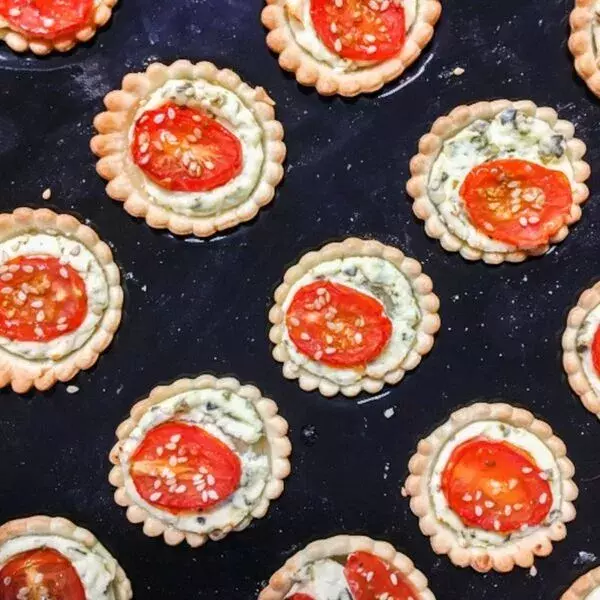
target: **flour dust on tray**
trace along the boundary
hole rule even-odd
[[[47,209],[20,208],[9,214],[0,214],[0,386],[11,385],[16,392],[24,393],[33,386],[41,390],[48,389],[58,381],[69,381],[82,369],[90,368],[97,361],[100,354],[111,342],[120,322],[123,299],[119,270],[113,260],[111,250],[94,231],[70,215],[59,215]]]
[[[111,198],[124,202],[124,209],[134,216],[143,217],[151,227],[168,229],[176,234],[205,237],[252,219],[260,209],[273,199],[276,187],[283,175],[282,165],[286,152],[281,124],[275,120],[274,103],[262,87],[252,88],[229,69],[219,69],[208,61],[195,64],[185,60],[179,60],[169,66],[158,63],[151,64],[144,73],[133,73],[125,76],[121,89],[109,93],[105,99],[107,111],[97,115],[94,122],[99,134],[92,139],[91,148],[99,158],[97,172],[109,182],[106,189]]]
[[[333,243],[304,255],[284,276],[284,283],[275,290],[275,304],[268,315],[272,324],[270,339],[275,345],[272,356],[283,365],[284,377],[299,380],[300,387],[306,391],[317,389],[325,396],[332,396],[340,392],[347,396],[355,396],[363,390],[373,394],[379,392],[385,383],[394,384],[400,381],[407,370],[414,369],[431,349],[440,324],[438,313],[439,301],[434,293],[431,279],[423,273],[420,263],[406,256],[398,249],[373,241],[350,238],[340,243]]]
[[[565,539],[567,523],[576,517],[573,503],[579,492],[573,481],[574,467],[567,457],[564,443],[554,435],[548,424],[538,420],[529,412],[504,403],[477,403],[454,412],[448,421],[419,443],[418,450],[409,463],[410,474],[403,488],[411,498],[409,507],[418,518],[421,531],[430,538],[433,550],[438,554],[447,554],[455,565],[485,572],[492,570],[507,572],[518,566],[531,569],[535,556],[546,556],[552,552],[552,542]]]
[[[218,379],[208,374],[194,379],[181,379],[170,385],[156,387],[146,399],[136,404],[131,411],[131,416],[117,428],[118,441],[110,453],[110,459],[113,464],[109,479],[116,488],[115,499],[119,505],[127,507],[127,517],[132,523],[144,523],[144,533],[152,537],[162,535],[167,544],[176,545],[183,541],[194,547],[204,544],[208,539],[219,540],[232,531],[239,531],[247,527],[253,519],[264,517],[271,501],[281,496],[284,481],[290,471],[289,457],[292,447],[287,437],[287,423],[278,413],[277,405],[271,400],[263,397],[258,389],[250,385],[242,385],[233,378]]]
[[[496,264],[506,261],[517,262],[546,253],[551,245],[562,241],[567,236],[570,226],[581,218],[581,205],[590,194],[585,182],[589,176],[589,167],[582,159],[586,151],[585,143],[574,138],[574,127],[570,122],[558,119],[556,111],[547,107],[539,108],[530,101],[513,102],[500,100],[456,107],[449,115],[437,119],[428,133],[419,141],[419,154],[413,157],[410,164],[412,177],[406,187],[413,200],[413,212],[424,221],[426,234],[439,240],[444,249],[462,254],[463,258]]]
[[[119,564],[90,532],[63,518],[43,516],[33,516],[8,522],[0,527],[0,598],[7,600],[59,599],[78,600],[130,600],[132,596],[131,584]]]

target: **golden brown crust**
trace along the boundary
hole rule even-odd
[[[95,35],[96,31],[107,23],[112,15],[112,11],[118,0],[100,0],[94,8],[94,13],[91,21],[72,35],[55,40],[31,37],[21,32],[12,29],[9,23],[0,16],[0,36],[14,52],[24,52],[28,50],[39,56],[48,54],[53,51],[66,52],[70,50],[78,43],[88,41]]]
[[[123,298],[123,291],[120,285],[120,273],[107,244],[101,241],[94,230],[78,221],[75,217],[65,214],[57,214],[47,209],[18,208],[12,213],[0,213],[0,242],[20,234],[50,231],[57,231],[69,238],[77,240],[93,254],[102,268],[107,281],[109,303],[95,331],[83,345],[65,357],[55,360],[49,358],[43,361],[27,359],[8,352],[0,346],[0,388],[10,384],[16,393],[25,393],[33,386],[39,390],[47,390],[58,381],[66,382],[73,378],[79,371],[91,368],[97,361],[100,355],[110,344],[121,321]]]
[[[416,368],[424,356],[430,352],[434,342],[434,337],[440,326],[439,309],[439,299],[433,292],[433,285],[431,279],[423,273],[421,265],[418,261],[407,257],[398,249],[373,240],[363,240],[355,238],[348,238],[342,242],[331,243],[316,251],[311,251],[301,257],[297,264],[288,269],[284,276],[284,281],[276,290],[274,296],[275,302],[269,313],[269,319],[272,324],[269,336],[274,345],[273,356],[278,362],[283,362],[283,375],[289,379],[298,379],[300,387],[307,392],[317,389],[325,396],[333,396],[340,393],[352,398],[362,391],[376,393],[382,389],[385,383],[396,384],[402,379],[406,371]],[[365,375],[361,380],[352,385],[342,386],[324,377],[314,374],[292,360],[284,342],[285,321],[284,304],[293,285],[311,269],[323,262],[352,256],[370,256],[382,258],[393,264],[409,281],[421,312],[421,319],[416,329],[417,335],[415,344],[406,356],[385,373]]]
[[[114,559],[90,531],[80,527],[65,518],[44,516],[39,515],[18,519],[7,522],[0,527],[0,547],[5,543],[14,538],[30,535],[51,535],[73,540],[85,546],[90,550],[103,556],[109,556]],[[116,600],[130,600],[133,594],[131,584],[125,573],[117,562],[117,568],[113,585]]]
[[[569,48],[574,58],[574,65],[577,72],[589,88],[595,95],[600,97],[600,72],[598,66],[598,58],[593,37],[593,27],[598,18],[595,9],[596,0],[575,0],[575,6],[570,15],[570,24],[571,32],[568,42]]]
[[[589,166],[582,159],[586,151],[586,146],[581,140],[574,138],[574,127],[572,123],[559,119],[555,110],[548,107],[537,107],[532,101],[520,101],[499,100],[490,102],[479,102],[471,105],[455,107],[448,115],[438,118],[434,123],[430,131],[419,140],[419,153],[412,158],[410,163],[411,177],[407,184],[408,194],[414,199],[413,211],[418,218],[424,221],[426,234],[432,238],[438,239],[445,250],[452,252],[459,252],[467,260],[482,260],[489,264],[498,264],[504,261],[513,262],[520,262],[531,256],[544,254],[549,248],[549,244],[529,251],[519,250],[504,252],[491,252],[472,247],[465,241],[456,236],[442,220],[436,207],[429,195],[428,182],[431,170],[440,152],[444,142],[478,119],[489,120],[508,108],[512,107],[534,117],[545,121],[558,133],[563,135],[566,140],[567,154],[572,165],[576,184],[573,189],[573,203],[566,222],[550,241],[554,244],[561,242],[568,234],[569,226],[581,219],[581,204],[589,197],[589,191],[584,182],[588,179],[590,172]]]
[[[574,467],[571,461],[567,458],[565,445],[553,432],[548,424],[535,418],[531,412],[503,403],[477,403],[454,412],[446,422],[418,444],[417,453],[413,455],[409,463],[410,474],[403,489],[411,498],[409,507],[419,519],[420,529],[430,540],[434,552],[447,555],[456,566],[472,568],[480,572],[490,571],[507,572],[513,569],[515,565],[528,568],[532,566],[535,556],[548,556],[552,550],[552,542],[564,539],[566,535],[565,523],[574,520],[576,512],[572,502],[577,498],[578,490],[573,481]],[[432,470],[440,450],[455,433],[471,423],[489,419],[500,421],[527,430],[542,440],[555,457],[562,480],[562,492],[561,515],[548,526],[538,528],[530,534],[500,546],[467,546],[460,544],[457,534],[448,526],[440,522],[436,515],[430,499],[429,484]]]
[[[191,547],[200,547],[210,539],[218,541],[232,531],[240,531],[246,528],[254,518],[264,518],[271,501],[276,499],[282,494],[284,487],[284,479],[290,474],[290,464],[291,444],[287,437],[288,425],[286,420],[278,414],[278,408],[275,402],[262,396],[259,389],[251,385],[242,385],[237,379],[230,377],[218,379],[211,375],[205,374],[193,379],[180,379],[169,385],[155,387],[147,398],[137,403],[132,407],[130,417],[120,424],[116,432],[118,441],[110,452],[110,462],[114,465],[109,476],[110,483],[117,488],[114,495],[117,504],[127,508],[126,515],[128,520],[133,523],[142,523],[144,533],[150,537],[163,536],[165,542],[170,545],[176,545],[185,540]],[[155,405],[173,396],[193,390],[206,388],[223,389],[228,390],[251,401],[264,423],[270,454],[271,476],[259,501],[245,520],[234,526],[207,534],[200,534],[182,530],[155,517],[132,499],[125,486],[125,478],[119,457],[122,445],[136,427],[143,415]]]
[[[415,22],[408,33],[405,44],[399,54],[385,61],[350,72],[337,71],[329,65],[317,59],[297,43],[289,24],[289,16],[286,7],[286,0],[266,0],[267,4],[262,12],[261,18],[264,25],[268,30],[267,43],[270,49],[279,55],[279,63],[282,68],[295,74],[297,81],[302,85],[315,87],[319,94],[327,96],[336,94],[349,97],[378,90],[386,83],[398,77],[418,58],[433,36],[435,25],[441,15],[441,3],[437,0],[421,0]]]
[[[158,63],[151,64],[144,73],[130,73],[124,77],[121,89],[109,92],[103,100],[108,111],[98,114],[93,121],[99,134],[91,139],[91,149],[100,158],[96,167],[98,173],[109,182],[106,187],[108,195],[115,200],[122,201],[127,212],[136,217],[143,217],[151,227],[161,229],[168,228],[173,234],[184,235],[193,234],[200,237],[206,237],[252,219],[262,207],[270,203],[274,196],[276,187],[283,177],[283,163],[286,154],[282,124],[275,120],[274,103],[262,87],[253,88],[241,80],[237,74],[227,69],[218,69],[214,64],[207,62],[192,63],[186,60],[179,60],[168,66]],[[169,79],[202,79],[220,86],[236,94],[244,104],[253,114],[263,133],[264,160],[261,177],[255,188],[244,202],[223,212],[212,215],[189,216],[166,209],[153,201],[138,179],[130,175],[139,170],[130,157],[128,136],[140,103]]]
[[[326,558],[345,556],[358,551],[368,552],[380,558],[388,563],[403,574],[419,594],[419,600],[435,600],[435,597],[429,588],[427,579],[407,556],[399,552],[389,543],[382,541],[377,541],[364,536],[339,535],[334,537],[313,542],[287,560],[283,567],[273,574],[267,587],[260,592],[258,600],[283,600],[292,588],[294,575],[304,566],[314,561]]]
[[[584,370],[579,350],[578,336],[581,328],[589,314],[593,310],[600,304],[600,282],[584,291],[579,298],[576,306],[571,309],[567,318],[567,325],[562,337],[563,359],[563,364],[570,386],[579,396],[585,407],[600,418],[600,398],[595,391],[587,375]]]
[[[596,567],[576,580],[568,590],[562,595],[560,600],[583,600],[592,592],[600,587],[600,567]]]

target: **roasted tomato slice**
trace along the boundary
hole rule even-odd
[[[311,0],[311,17],[317,34],[327,48],[341,57],[354,60],[381,61],[396,55],[403,47],[406,36],[405,16],[404,9],[398,0]]]
[[[153,505],[176,514],[184,512],[197,512],[205,510],[227,499],[239,486],[242,472],[240,458],[226,444],[200,427],[180,422],[166,422],[149,431],[131,458],[131,474],[135,487],[143,499]]]
[[[73,331],[81,325],[87,313],[87,295],[84,281],[76,270],[68,264],[63,265],[57,258],[45,256],[21,256],[4,263],[0,268],[0,336],[17,341],[48,341]]]
[[[539,469],[532,457],[524,450],[504,441],[494,441],[478,436],[461,444],[452,453],[442,475],[442,490],[450,507],[466,525],[490,531],[505,533],[515,532],[524,526],[534,526],[543,522],[550,510],[553,500],[547,474]]]
[[[93,0],[0,0],[0,15],[9,22],[12,28],[21,32],[27,36],[51,40],[72,35],[87,25],[92,20]]]
[[[592,359],[595,370],[600,376],[600,327],[598,327],[594,336],[592,344]]]
[[[379,600],[383,598],[387,600],[414,600],[418,599],[418,594],[402,573],[371,553],[359,551],[349,555],[344,569],[344,573],[354,600]]]
[[[208,114],[201,110],[169,102],[156,109],[147,111],[135,122],[132,152],[134,161],[150,178],[164,188],[175,191],[188,191],[195,192],[208,191],[224,185],[240,173],[243,165],[243,156],[241,143],[237,137]]]
[[[564,224],[569,214],[572,202],[572,194],[570,182],[564,173],[546,168],[537,164],[518,159],[502,159],[484,163],[473,168],[466,177],[459,191],[470,219],[474,226],[491,238],[524,249],[534,248],[548,243],[551,237],[557,233]]]
[[[319,362],[338,367],[361,367],[378,356],[389,341],[392,331],[392,323],[385,313],[383,305],[376,299],[353,288],[337,283],[326,281],[316,281],[303,287],[297,291],[287,311],[286,322],[290,337],[300,352]]]
[[[21,553],[10,559],[0,570],[0,600],[13,600],[17,599],[32,600],[85,600],[86,595],[80,578],[70,561],[56,550],[49,548],[40,548]]]

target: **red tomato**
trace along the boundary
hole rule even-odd
[[[174,191],[208,191],[224,185],[240,173],[243,166],[242,145],[237,137],[204,111],[169,102],[156,109],[147,111],[135,122],[132,152],[134,161],[148,176],[162,187]]]
[[[374,298],[348,286],[327,281],[316,281],[303,287],[296,292],[287,312],[286,323],[291,339],[301,353],[319,362],[338,367],[361,367],[378,356],[388,343],[392,332],[392,323],[386,315],[383,305]]]
[[[354,600],[378,600],[382,598],[389,600],[415,600],[419,597],[417,593],[402,573],[375,555],[360,551],[349,555],[344,569],[344,573]]]
[[[401,3],[396,0],[311,0],[311,17],[318,36],[329,50],[344,58],[355,60],[383,61],[399,53],[404,45],[406,37],[405,14]]]
[[[21,32],[27,36],[52,40],[63,37],[71,36],[91,22],[93,10],[93,0],[0,0],[0,15],[9,22],[12,28]]]
[[[464,201],[470,219],[474,226],[493,239],[524,249],[534,248],[548,243],[549,239],[556,234],[566,221],[572,202],[572,195],[570,181],[562,172],[551,170],[537,164],[518,159],[502,159],[484,163],[472,169],[465,179],[460,190],[460,194]]]
[[[600,326],[596,331],[593,339],[592,346],[592,358],[594,367],[597,373],[600,374]]]
[[[5,564],[0,571],[0,600],[14,600],[18,598],[25,598],[29,600],[85,600],[86,595],[80,578],[70,561],[56,550],[48,548],[39,548],[16,555]]]
[[[179,422],[166,422],[149,431],[131,458],[131,475],[137,491],[146,502],[175,514],[185,512],[196,512],[205,510],[227,499],[239,486],[242,471],[239,457],[223,442],[198,426]]]
[[[45,256],[40,257],[20,256],[5,263],[0,268],[0,336],[17,341],[49,341],[75,330],[82,324],[87,312],[87,295],[84,282],[76,270],[67,264],[61,264],[57,258]]]
[[[466,525],[500,533],[515,532],[525,525],[534,526],[543,522],[550,510],[553,501],[551,489],[546,474],[539,469],[534,460],[527,452],[505,441],[493,441],[478,436],[461,444],[453,452],[442,474],[442,490],[450,507]]]

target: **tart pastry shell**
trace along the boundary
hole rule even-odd
[[[284,70],[293,72],[300,85],[315,87],[318,93],[325,96],[338,94],[347,97],[352,97],[359,94],[377,91],[386,83],[399,77],[418,58],[433,36],[435,25],[441,15],[441,3],[437,0],[420,0],[421,4],[416,20],[407,34],[404,45],[398,54],[387,60],[350,72],[340,72],[316,58],[298,44],[289,25],[286,7],[286,0],[267,0],[267,4],[263,10],[261,17],[263,25],[269,30],[266,40],[270,49],[279,55],[279,64]]]
[[[422,272],[421,264],[417,260],[407,257],[397,248],[385,245],[375,240],[363,240],[356,238],[349,238],[341,242],[330,243],[317,251],[312,251],[302,256],[299,262],[286,271],[282,283],[276,290],[274,296],[275,303],[269,313],[269,319],[272,324],[269,336],[274,345],[273,356],[278,362],[283,363],[283,375],[289,379],[298,379],[299,386],[305,391],[312,391],[318,389],[321,394],[328,397],[341,393],[348,397],[353,397],[364,391],[373,394],[379,392],[385,384],[397,384],[404,376],[405,372],[416,368],[424,356],[429,353],[433,346],[435,333],[440,329],[439,306],[439,299],[433,292],[433,281]],[[310,270],[323,262],[358,256],[383,258],[395,266],[406,278],[410,284],[422,317],[416,327],[416,340],[408,354],[378,379],[372,376],[364,377],[352,385],[342,386],[322,376],[316,375],[292,360],[284,342],[285,320],[284,304],[293,285]]]
[[[435,121],[429,133],[425,134],[419,141],[419,153],[410,160],[411,179],[407,182],[407,192],[413,199],[413,212],[420,220],[424,221],[426,234],[430,237],[439,240],[443,248],[450,252],[458,252],[469,261],[482,260],[489,264],[499,264],[505,261],[516,263],[521,262],[530,256],[541,255],[549,250],[550,244],[531,250],[518,250],[507,252],[490,252],[472,247],[453,233],[441,219],[436,207],[428,194],[428,182],[431,170],[446,140],[451,138],[478,119],[489,120],[508,108],[514,108],[530,116],[547,122],[555,132],[563,135],[566,140],[566,151],[573,168],[575,184],[572,191],[573,199],[569,214],[560,230],[551,238],[550,243],[555,244],[564,240],[568,234],[570,226],[581,218],[581,204],[589,197],[589,191],[585,183],[590,174],[589,165],[582,160],[587,148],[581,140],[574,138],[574,126],[571,122],[558,119],[557,111],[548,107],[538,107],[532,102],[527,100],[523,101],[496,100],[491,102],[480,102],[470,105],[458,106],[447,115],[439,118]]]
[[[575,7],[572,11],[569,18],[571,33],[568,42],[569,48],[574,58],[574,65],[577,72],[584,81],[592,93],[600,98],[600,71],[598,65],[598,58],[595,54],[592,29],[595,18],[595,0],[575,0]]]
[[[106,24],[110,19],[117,0],[100,0],[94,5],[91,21],[73,33],[55,40],[49,40],[41,38],[36,38],[33,34],[30,36],[22,32],[14,30],[7,21],[0,17],[0,37],[14,52],[22,52],[29,51],[40,56],[49,54],[53,51],[66,52],[70,50],[79,43],[88,41],[93,38],[97,30]]]
[[[169,229],[173,234],[207,237],[217,232],[234,227],[255,217],[259,210],[274,199],[275,188],[282,179],[286,148],[283,142],[283,127],[275,118],[274,103],[262,87],[253,88],[241,80],[237,74],[228,69],[219,69],[211,62],[201,62],[194,64],[186,60],[179,60],[168,66],[160,63],[152,63],[144,73],[130,73],[124,77],[121,89],[109,92],[103,100],[108,111],[96,115],[94,125],[99,133],[91,139],[91,149],[99,158],[96,169],[100,176],[109,181],[105,189],[111,198],[123,202],[125,210],[134,217],[143,217],[149,226],[159,229]],[[127,165],[134,166],[130,154],[129,132],[142,101],[170,79],[203,79],[234,93],[253,114],[263,132],[264,161],[260,179],[248,198],[240,204],[225,211],[212,215],[187,216],[165,208],[155,203],[141,184],[131,178]]]
[[[563,366],[566,372],[569,384],[574,391],[578,394],[585,407],[600,418],[600,398],[594,390],[584,369],[577,347],[577,338],[581,327],[590,312],[600,304],[600,282],[584,291],[579,298],[577,305],[569,313],[567,319],[567,325],[562,337],[563,359]]]
[[[284,479],[290,474],[290,464],[291,444],[287,437],[288,425],[286,420],[278,414],[278,407],[274,401],[264,397],[256,387],[251,385],[242,385],[237,379],[230,377],[218,379],[211,375],[205,374],[193,379],[180,379],[169,385],[155,387],[147,398],[135,404],[132,408],[129,418],[122,422],[116,430],[118,441],[112,449],[109,458],[113,466],[109,475],[109,482],[117,488],[114,497],[117,504],[126,508],[127,519],[132,523],[143,523],[143,533],[150,537],[162,536],[166,544],[173,546],[185,541],[192,547],[202,546],[210,539],[217,541],[223,539],[228,533],[245,529],[253,519],[265,517],[271,501],[276,499],[282,494],[284,487]],[[185,531],[166,523],[151,515],[131,498],[125,487],[125,478],[119,458],[122,443],[127,439],[145,413],[158,403],[182,393],[206,388],[228,390],[251,401],[263,422],[268,442],[271,473],[259,502],[242,522],[229,528],[219,529],[218,533],[202,534]]]
[[[578,497],[578,489],[573,481],[574,469],[573,463],[567,458],[565,444],[555,435],[548,424],[535,418],[531,412],[503,403],[476,403],[453,413],[447,421],[426,438],[421,440],[409,463],[410,474],[402,491],[411,497],[410,508],[419,519],[419,525],[422,533],[430,538],[431,546],[436,554],[447,554],[452,562],[459,567],[471,567],[480,573],[494,570],[498,572],[509,572],[516,566],[530,569],[536,556],[548,556],[552,551],[552,542],[566,538],[565,523],[574,520],[576,513],[573,502]],[[527,430],[540,439],[553,454],[559,469],[562,485],[561,518],[546,526],[538,528],[530,534],[500,546],[480,547],[463,547],[459,542],[459,538],[452,529],[439,521],[432,506],[429,490],[430,473],[440,451],[452,436],[469,424],[488,419],[496,420]]]
[[[123,291],[120,284],[120,272],[114,261],[110,247],[100,239],[95,231],[70,215],[56,213],[47,209],[18,208],[12,213],[0,214],[0,242],[22,234],[34,233],[57,232],[72,240],[78,241],[92,253],[104,272],[108,288],[108,304],[96,330],[81,347],[61,359],[30,360],[7,351],[0,347],[0,387],[11,385],[15,392],[24,393],[34,387],[40,390],[46,390],[52,387],[57,381],[66,382],[72,379],[79,371],[91,368],[97,361],[100,355],[110,344],[121,321],[123,298]]]
[[[600,587],[600,567],[596,567],[575,581],[569,589],[562,595],[560,600],[584,600],[592,592]]]
[[[313,542],[290,558],[281,568],[272,575],[266,588],[261,591],[257,600],[283,600],[292,588],[294,581],[294,576],[301,568],[310,563],[321,559],[345,556],[358,551],[368,552],[378,557],[389,564],[402,573],[418,593],[419,600],[435,600],[435,596],[429,588],[427,579],[415,566],[407,556],[399,552],[389,543],[362,536],[339,535],[334,537]]]
[[[0,527],[0,546],[12,539],[29,535],[52,535],[72,540],[81,544],[93,552],[97,552],[101,555],[109,554],[108,552],[90,531],[76,525],[69,520],[61,517],[37,516],[32,516],[7,522]],[[117,568],[113,585],[116,596],[115,600],[130,600],[132,596],[132,586],[124,571],[117,562]]]

